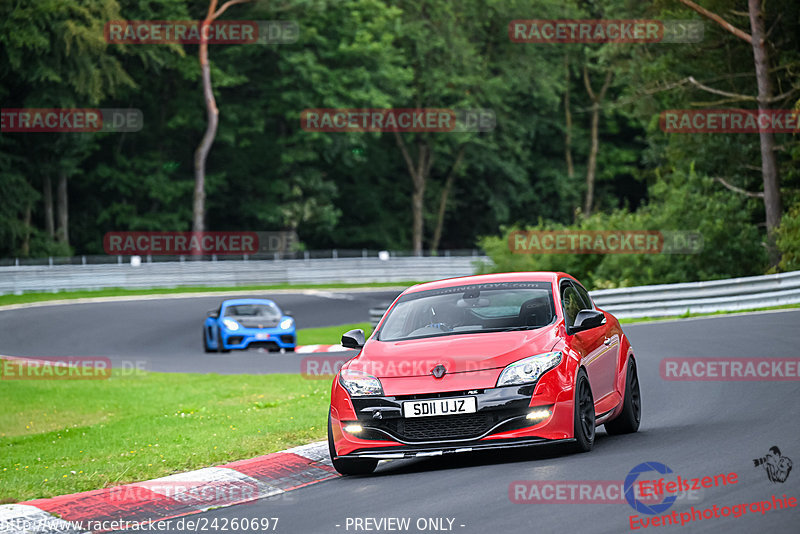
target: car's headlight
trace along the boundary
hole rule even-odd
[[[240,326],[235,320],[229,319],[223,319],[223,323],[226,328],[232,331],[238,330]]]
[[[498,387],[502,386],[526,384],[535,382],[543,374],[547,371],[557,366],[562,360],[562,352],[556,351],[524,358],[507,366],[501,373],[497,383]]]
[[[294,320],[292,318],[288,317],[287,317],[280,322],[280,328],[283,329],[289,329],[294,324]]]
[[[339,383],[349,392],[351,396],[383,396],[383,391],[382,386],[378,378],[362,371],[354,370],[342,370],[339,375]]]

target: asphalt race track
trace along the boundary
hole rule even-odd
[[[394,300],[400,291],[335,292],[314,290],[295,293],[286,293],[156,299],[55,305],[0,311],[0,355],[41,357],[58,356],[108,357],[114,367],[126,366],[160,372],[212,372],[225,374],[291,372],[299,372],[300,355],[272,353],[261,350],[235,351],[225,354],[203,353],[201,333],[206,312],[217,308],[224,298],[270,297],[283,309],[293,312],[298,329],[369,321],[369,308]]]
[[[695,508],[730,506],[771,499],[772,495],[800,496],[800,473],[791,472],[785,483],[770,483],[763,468],[755,468],[753,459],[765,455],[770,447],[777,444],[783,455],[800,462],[800,382],[681,382],[661,380],[658,366],[662,357],[795,357],[800,346],[800,311],[633,325],[626,328],[638,356],[643,402],[643,422],[638,434],[611,437],[599,430],[593,452],[577,455],[562,454],[559,449],[532,449],[512,454],[487,453],[381,463],[374,476],[336,479],[297,490],[281,498],[210,511],[193,517],[224,518],[279,517],[278,531],[297,534],[363,532],[354,528],[356,518],[411,518],[409,532],[433,532],[416,528],[418,519],[451,518],[454,533],[630,533],[629,516],[636,514],[627,503],[601,504],[515,504],[509,498],[509,486],[517,480],[624,480],[631,469],[642,462],[661,462],[683,477],[693,478],[735,472],[739,481],[734,485],[703,490],[691,502],[679,501],[672,506],[679,513]],[[705,519],[682,526],[649,527],[641,531],[800,533],[800,507],[717,519]]]
[[[800,381],[668,381],[661,378],[658,365],[663,357],[796,357],[800,346],[800,310],[773,312],[625,326],[637,356],[643,401],[642,426],[637,434],[611,437],[599,430],[593,452],[567,455],[559,447],[534,448],[512,453],[461,454],[448,457],[382,462],[373,476],[340,478],[308,486],[281,496],[193,515],[192,519],[280,518],[275,532],[299,534],[391,531],[377,529],[365,518],[409,518],[409,528],[392,532],[523,533],[631,533],[630,516],[650,517],[635,511],[628,503],[512,503],[514,481],[623,481],[632,469],[642,462],[661,462],[685,479],[735,472],[737,483],[698,491],[689,498],[679,500],[663,514],[773,500],[772,496],[800,497],[800,467],[795,466],[784,483],[769,481],[764,467],[755,467],[753,459],[765,456],[773,445],[796,464],[800,459]],[[219,297],[45,307],[0,312],[0,353],[14,355],[110,355],[127,358],[148,358],[153,370],[179,370],[239,372],[267,372],[263,359],[277,356],[264,353],[204,354],[200,347],[200,327],[205,311],[215,306]],[[301,327],[363,321],[368,307],[397,293],[352,294],[353,299],[308,295],[278,295],[275,300],[294,312]],[[800,533],[800,507],[765,512],[748,510],[743,516],[695,520],[684,526],[651,526],[637,531]],[[441,523],[427,522],[441,517]]]

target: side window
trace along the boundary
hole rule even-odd
[[[572,327],[579,311],[584,308],[583,302],[575,289],[571,284],[568,284],[563,287],[561,296],[564,309],[566,326]]]
[[[584,287],[579,284],[573,284],[577,292],[581,298],[584,304],[583,309],[594,309],[593,303],[588,293]]]

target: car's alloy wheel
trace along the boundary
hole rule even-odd
[[[613,420],[606,423],[605,428],[608,434],[615,435],[636,432],[639,428],[641,416],[641,397],[636,365],[632,359],[628,365],[626,384],[624,395],[623,407],[619,416]]]
[[[333,466],[341,475],[364,475],[371,474],[375,469],[378,463],[378,459],[354,459],[336,458],[336,453],[332,433],[332,419],[329,414],[328,429],[328,440],[329,452]]]
[[[575,392],[574,409],[574,434],[576,442],[575,448],[579,452],[589,452],[593,447],[595,435],[595,412],[592,391],[586,373],[583,369],[580,369],[577,376]]]

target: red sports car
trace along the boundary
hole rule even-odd
[[[408,288],[392,304],[367,342],[361,330],[351,330],[342,336],[343,346],[362,350],[342,368],[333,381],[328,433],[329,448],[334,467],[342,474],[371,474],[380,459],[397,459],[564,442],[581,453],[592,449],[597,425],[604,424],[609,435],[638,431],[641,411],[641,399],[633,351],[616,318],[596,307],[584,287],[572,276],[558,272],[524,272],[472,276],[425,283]]]

